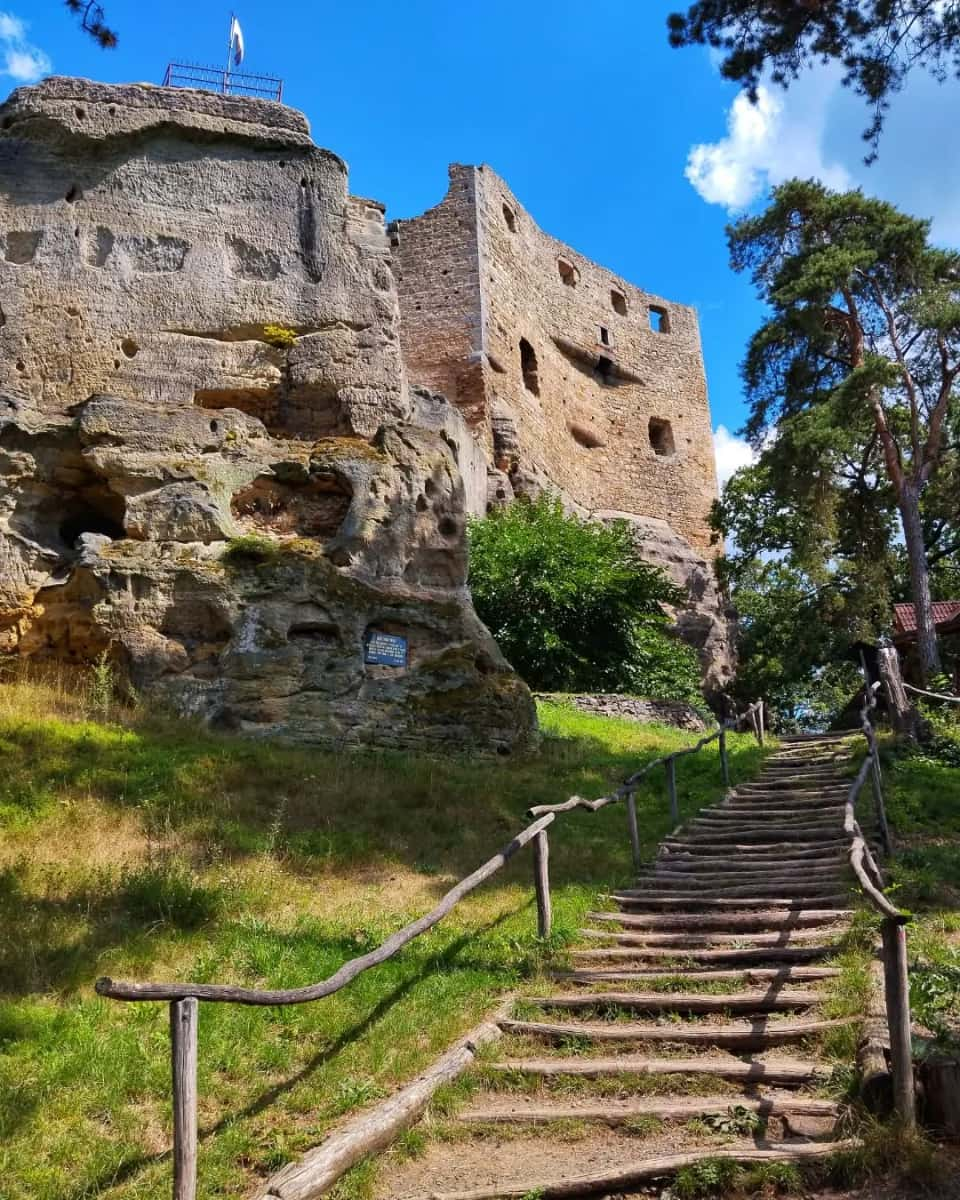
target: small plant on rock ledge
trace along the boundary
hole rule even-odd
[[[270,345],[280,349],[288,349],[294,346],[296,341],[296,334],[295,330],[276,324],[266,324],[263,330],[262,340]]]

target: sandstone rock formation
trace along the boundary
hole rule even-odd
[[[349,196],[344,162],[312,144],[304,117],[277,104],[206,93],[55,78],[12,93],[0,115],[0,650],[25,655],[57,655],[83,663],[106,649],[142,690],[228,728],[329,742],[471,745],[508,750],[529,740],[534,726],[532,701],[474,614],[467,590],[464,516],[469,494],[486,491],[486,466],[458,411],[438,397],[408,389],[401,356],[398,305],[381,205]],[[407,639],[406,667],[366,662],[365,644],[373,632]]]

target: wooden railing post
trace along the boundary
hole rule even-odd
[[[892,853],[892,844],[886,816],[882,785],[882,776],[878,757],[875,750],[872,754],[872,784],[877,825],[883,847],[884,854],[889,857]]]
[[[730,778],[729,765],[727,753],[726,734],[726,729],[721,727],[718,740],[722,781],[724,787],[730,787]]]
[[[170,1002],[170,1022],[174,1129],[173,1142],[173,1163],[174,1169],[173,1200],[195,1200],[197,1179],[197,1077],[198,1055],[197,1045],[198,1003],[196,998],[191,997]]]
[[[764,747],[764,725],[765,721],[764,712],[764,703],[760,701],[757,708],[757,735],[759,746]]]
[[[641,865],[641,851],[635,799],[635,795],[631,790],[626,797],[626,804],[628,825],[634,869],[639,872]]]
[[[665,761],[670,806],[671,818],[675,827],[680,823],[680,813],[677,792],[675,758],[671,755]]]
[[[538,918],[538,933],[540,938],[549,938],[552,927],[552,905],[549,878],[549,847],[547,830],[543,829],[536,834],[533,845],[536,895]]]
[[[911,1034],[911,1025],[907,963],[906,937],[903,919],[886,917],[881,924],[886,1006],[890,1037],[890,1047],[895,1107],[897,1114],[905,1125],[912,1128],[916,1123]]]

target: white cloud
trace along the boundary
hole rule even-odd
[[[716,142],[699,144],[691,148],[684,174],[705,201],[721,205],[731,211],[743,210],[764,194],[769,187],[793,177],[818,177],[831,187],[846,188],[852,185],[850,175],[842,165],[826,161],[822,144],[827,110],[826,98],[833,89],[832,78],[828,89],[810,87],[806,80],[795,86],[793,95],[760,86],[755,104],[743,93],[737,95],[727,115],[727,136]],[[796,103],[796,92],[807,93]]]
[[[735,471],[754,462],[756,455],[747,441],[738,437],[729,431],[724,425],[720,423],[714,432],[714,450],[718,480],[721,490]]]
[[[52,70],[51,60],[45,52],[31,43],[27,37],[27,24],[11,13],[0,12],[0,75],[6,75],[21,83],[33,82]]]
[[[910,214],[932,218],[935,241],[960,246],[960,157],[944,149],[952,145],[960,118],[960,90],[952,82],[941,85],[924,72],[915,71],[905,88],[893,97],[874,166],[863,163],[868,147],[860,136],[871,115],[863,99],[841,84],[841,72],[829,65],[811,69],[787,90],[761,85],[756,106],[739,93],[726,114],[727,132],[721,139],[692,146],[687,159],[686,177],[705,201],[736,212],[761,201],[769,188],[791,177],[817,178],[831,188],[862,188],[864,192],[890,201]]]

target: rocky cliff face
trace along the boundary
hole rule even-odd
[[[533,704],[473,611],[465,585],[464,485],[458,460],[470,443],[457,413],[409,392],[400,356],[398,304],[380,205],[348,196],[345,164],[312,144],[303,116],[275,104],[206,93],[55,78],[15,92],[0,109],[0,642],[3,652],[89,660],[106,649],[142,688],[208,720],[244,730],[314,740],[478,745],[508,750],[531,737]],[[376,633],[405,639],[406,665],[369,663],[366,647]]]

